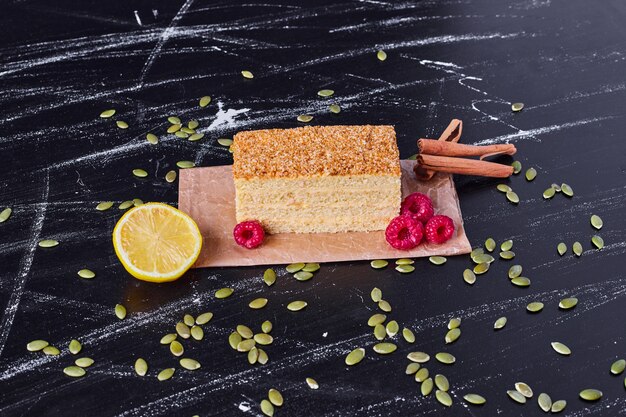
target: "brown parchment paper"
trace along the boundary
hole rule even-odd
[[[196,221],[204,239],[203,248],[194,268],[205,267],[286,264],[297,262],[325,262],[382,259],[439,255],[445,256],[469,253],[472,249],[465,233],[458,199],[451,175],[438,173],[430,181],[422,182],[417,180],[413,171],[415,161],[401,160],[403,196],[420,191],[432,199],[436,214],[448,215],[454,222],[456,230],[454,237],[442,245],[421,244],[413,250],[401,251],[390,247],[385,240],[384,231],[366,232],[299,234],[284,234],[268,235],[260,247],[250,250],[238,246],[231,235],[235,224],[235,191],[231,166],[222,166],[179,170],[179,209],[187,213]]]

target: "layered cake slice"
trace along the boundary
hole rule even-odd
[[[258,220],[268,233],[304,233],[384,230],[392,218],[398,215],[401,201],[401,173],[398,150],[393,126],[377,125],[357,126],[312,126],[290,129],[274,129],[240,132],[235,135],[232,147],[234,160],[233,170],[236,193],[236,221]]]

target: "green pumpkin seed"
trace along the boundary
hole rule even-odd
[[[454,342],[460,337],[461,333],[461,329],[459,328],[454,328],[449,330],[446,334],[444,339],[446,344],[449,344]]]
[[[194,325],[195,322],[193,316],[192,316],[189,314],[185,314],[183,318],[183,323],[189,327]]]
[[[323,89],[317,92],[318,96],[323,97],[329,97],[333,95],[334,94],[334,90],[328,89]]]
[[[174,133],[174,134],[179,131],[182,127],[182,125],[178,124],[174,124],[167,128],[167,133]]]
[[[299,311],[303,309],[307,306],[307,302],[297,300],[299,301],[295,301],[291,302],[287,305],[287,309],[294,312]]]
[[[144,204],[142,200],[138,198],[134,198],[136,199],[133,199],[133,204],[136,208],[137,207]]]
[[[233,144],[233,140],[232,139],[224,138],[219,138],[217,141],[221,146],[228,147],[232,145]]]
[[[471,285],[472,285],[475,283],[476,279],[476,275],[469,269],[465,269],[463,273],[463,278],[465,282]]]
[[[553,413],[558,413],[564,410],[567,404],[567,401],[563,400],[558,400],[553,403],[550,411]]]
[[[253,339],[243,339],[237,346],[237,351],[240,352],[248,352],[255,347],[256,343],[257,342]]]
[[[423,382],[427,379],[429,378],[429,371],[426,367],[421,367],[415,374],[414,378],[416,382]]]
[[[405,370],[405,374],[408,375],[412,375],[416,373],[420,368],[422,366],[418,363],[414,363],[412,362],[408,364]]]
[[[549,412],[552,406],[552,401],[549,395],[545,393],[540,393],[538,397],[538,404],[541,409],[545,412]]]
[[[387,333],[386,332],[386,327],[381,324],[377,324],[374,328],[374,335],[377,340],[382,341],[385,337]]]
[[[431,393],[434,386],[434,382],[433,382],[432,378],[428,378],[422,382],[420,389],[421,393],[423,396],[427,396]]]
[[[370,294],[372,301],[376,303],[380,302],[382,299],[382,292],[379,288],[375,287],[376,288],[373,288]]]
[[[349,366],[351,366],[357,364],[361,362],[365,355],[365,349],[361,348],[359,348],[352,350],[345,358],[345,364]]]
[[[567,246],[564,242],[560,242],[557,246],[557,251],[561,257],[562,256],[567,252]]]
[[[269,359],[267,354],[263,349],[259,348],[257,348],[253,349],[257,351],[257,362],[263,365],[267,363]]]
[[[65,368],[64,368],[63,372],[68,376],[73,377],[80,377],[85,376],[86,372],[83,368],[76,366],[69,366]]]
[[[241,336],[238,332],[232,332],[229,336],[228,342],[232,349],[236,350],[239,343],[243,340]]]
[[[201,364],[196,360],[188,358],[181,358],[179,362],[180,366],[185,369],[190,370],[196,370],[200,368]]]
[[[408,343],[414,343],[416,339],[414,334],[411,330],[407,328],[403,328],[402,333],[404,340]]]
[[[117,127],[121,129],[127,129],[129,126],[127,122],[121,120],[117,120],[116,123]]]
[[[175,369],[173,368],[166,368],[159,372],[159,375],[158,373],[157,378],[159,381],[163,381],[168,380],[174,375],[175,371]]]
[[[86,368],[90,366],[94,363],[94,360],[92,358],[86,357],[82,357],[84,358],[79,358],[75,360],[75,365],[80,367],[82,368]]]
[[[603,394],[602,392],[596,389],[584,389],[586,390],[582,390],[579,394],[580,398],[586,401],[596,401],[600,399],[602,399],[601,398]]]
[[[122,320],[126,317],[127,313],[126,308],[122,305],[117,303],[114,309],[115,314],[118,319]]]
[[[191,168],[195,167],[195,163],[192,161],[185,160],[181,160],[181,161],[176,162],[177,167],[181,168],[182,169]]]
[[[383,342],[377,344],[373,346],[373,349],[376,353],[381,354],[388,354],[392,353],[396,351],[397,347],[394,343],[387,342]]]
[[[264,333],[270,333],[273,327],[273,324],[268,319],[261,324],[261,328]]]
[[[169,333],[171,334],[167,334],[160,339],[160,344],[167,345],[176,340],[177,336],[177,334],[173,333]]]
[[[228,297],[232,295],[234,291],[232,288],[221,288],[215,292],[215,297],[218,299],[223,299]]]
[[[436,399],[443,405],[449,408],[452,404],[452,399],[448,393],[444,391],[440,390],[436,390],[435,393]]]
[[[123,202],[118,206],[118,209],[123,210],[127,209],[133,206],[133,201],[131,200],[127,200]]]
[[[623,373],[626,367],[626,360],[622,359],[619,359],[612,364],[610,370],[611,374],[616,375]]]
[[[176,132],[175,131],[175,136],[181,138],[181,139],[185,139],[189,138],[189,134],[181,130],[180,130]]]
[[[188,128],[194,130],[199,126],[199,122],[196,120],[190,120],[188,123]]]
[[[142,358],[138,358],[135,362],[134,367],[136,373],[140,376],[145,376],[147,373],[148,369],[148,365],[146,361]]]
[[[188,127],[183,127],[182,126],[181,131],[190,135],[196,134],[196,132],[195,130]]]
[[[294,263],[292,264],[291,264],[286,267],[286,271],[289,273],[295,273],[303,269],[305,265],[305,263]]]
[[[529,385],[523,382],[517,382],[516,384],[515,382],[515,387],[516,391],[523,395],[523,396],[527,398],[531,398],[534,394],[533,391]]]
[[[572,298],[566,298],[560,301],[559,304],[559,308],[560,308],[565,310],[570,309],[576,306],[578,302],[578,299],[574,297],[570,297]]]
[[[512,191],[511,187],[505,184],[498,184],[496,188],[497,188],[498,191],[505,193]]]
[[[408,359],[413,362],[420,363],[425,363],[429,361],[430,357],[427,353],[423,352],[410,352],[407,356]]]
[[[489,269],[489,263],[479,263],[481,264],[477,264],[473,269],[473,273],[476,275],[480,275],[486,273]]]
[[[500,246],[501,251],[509,251],[512,249],[513,245],[513,240],[509,239],[509,240],[504,241]]]
[[[527,181],[532,181],[536,178],[537,174],[537,171],[533,168],[532,167],[528,169],[525,174],[525,177]]]
[[[384,268],[388,265],[388,261],[384,260],[372,260],[370,264],[372,268],[376,269],[380,269]]]
[[[236,330],[243,338],[248,339],[252,338],[254,334],[252,330],[247,326],[243,325],[237,325]]]
[[[523,269],[521,265],[514,265],[509,268],[508,275],[509,279],[511,279],[519,277],[521,274]]]
[[[46,240],[41,240],[37,245],[43,248],[49,248],[57,246],[60,243],[56,240],[50,239],[44,239]]]
[[[0,212],[0,223],[2,223],[8,220],[12,213],[12,209],[10,208],[6,208]]]
[[[379,324],[383,324],[386,319],[386,315],[379,313],[377,313],[373,315],[368,319],[368,326],[373,327]]]
[[[49,346],[44,347],[43,350],[42,350],[45,355],[52,356],[56,356],[60,354],[60,350],[58,348],[49,345]]]
[[[304,114],[297,116],[297,121],[301,122],[306,123],[310,122],[313,118],[313,116],[305,114]]]
[[[70,353],[74,354],[74,355],[79,353],[82,349],[82,345],[78,340],[74,339],[72,339],[69,344],[68,346]]]
[[[329,107],[330,112],[334,114],[337,114],[341,112],[341,109],[339,105],[335,104],[331,104]]]
[[[393,337],[399,332],[399,326],[397,322],[398,321],[392,320],[387,323],[385,328],[386,332],[387,335],[392,338]]]
[[[204,332],[202,328],[194,325],[194,326],[191,327],[190,331],[191,337],[195,340],[199,341],[203,339],[204,337]]]
[[[518,102],[511,104],[511,109],[513,112],[517,112],[521,111],[524,107],[524,103]]]
[[[205,312],[207,313],[203,313],[197,316],[195,320],[195,324],[199,325],[203,325],[209,322],[213,317],[213,313],[209,312]]]
[[[445,263],[446,263],[447,259],[445,257],[439,256],[432,256],[428,258],[430,262],[435,265],[441,265]]]
[[[551,183],[551,188],[553,188],[557,193],[560,192],[561,192],[561,186],[557,184],[553,183],[552,185]]]
[[[507,200],[511,202],[511,203],[518,204],[520,200],[519,199],[518,195],[513,191],[510,191],[506,193],[506,196]]]
[[[578,257],[582,256],[583,250],[581,243],[577,241],[578,242],[574,242],[573,247],[572,245],[573,253]]]
[[[95,277],[95,273],[92,271],[88,269],[82,269],[77,272],[78,276],[85,279],[92,279]]]
[[[255,334],[253,340],[258,344],[265,346],[265,345],[269,345],[273,343],[273,338],[271,335],[264,333],[257,333],[259,334]]]
[[[111,201],[103,201],[105,202],[101,202],[96,206],[96,210],[101,211],[105,211],[109,209],[113,206],[113,202]]]
[[[392,309],[390,304],[385,300],[382,300],[378,302],[378,305],[379,309],[383,311],[388,313],[391,312]]]
[[[544,305],[542,302],[530,302],[526,307],[527,311],[534,313],[539,312],[543,309]]]
[[[568,347],[564,344],[560,342],[551,342],[551,345],[554,350],[559,354],[567,356],[571,354],[571,351],[569,347]]]
[[[205,134],[203,133],[192,133],[188,138],[189,141],[197,141],[203,138]]]
[[[276,274],[274,270],[270,268],[268,268],[265,272],[264,271],[263,280],[267,286],[270,286],[274,284],[276,280]]]
[[[456,359],[453,355],[445,352],[440,352],[435,355],[435,357],[440,363],[447,364],[451,364],[455,363]]]
[[[114,109],[111,109],[103,111],[100,115],[101,118],[109,118],[116,114],[116,110]]]
[[[178,357],[182,355],[184,352],[184,347],[179,341],[175,340],[170,343],[169,348],[170,346],[170,351],[173,355]]]
[[[601,249],[604,247],[604,243],[603,239],[599,236],[598,235],[594,235],[591,240],[594,245],[597,249]]]
[[[268,299],[264,298],[258,298],[253,300],[249,303],[249,307],[252,309],[260,309],[266,306],[268,302]]]
[[[307,263],[302,269],[302,271],[307,272],[315,272],[319,270],[320,269],[320,265],[317,263]]]
[[[497,319],[494,324],[494,329],[497,330],[504,328],[507,322],[508,321],[506,317],[505,318],[504,316]]]
[[[484,254],[484,250],[481,248],[476,248],[472,250],[470,254],[471,259],[474,260],[476,257]]]
[[[496,246],[496,243],[494,239],[492,238],[488,238],[485,242],[485,247],[489,252],[493,252]]]
[[[305,271],[301,270],[302,271],[299,271],[294,274],[294,278],[299,281],[307,281],[313,277],[313,274],[310,272]]]
[[[530,279],[529,279],[525,277],[518,277],[511,280],[511,283],[519,287],[526,287],[530,286],[531,282]]]
[[[438,389],[442,391],[448,391],[449,389],[449,382],[447,378],[443,375],[441,374],[436,374],[434,380],[435,384]]]
[[[415,261],[413,259],[405,258],[400,258],[402,259],[398,259],[395,261],[396,265],[410,265],[414,264]]]
[[[543,195],[542,193],[544,199],[551,199],[555,194],[555,189],[551,187],[545,190],[544,189]]]
[[[279,406],[279,407],[283,405],[284,401],[282,394],[277,390],[273,388],[271,388],[268,392],[268,398],[271,403],[275,406]]]
[[[27,350],[33,352],[40,351],[48,346],[49,344],[47,341],[43,340],[33,340],[27,344]]]
[[[199,102],[199,106],[203,108],[207,106],[211,101],[211,97],[209,96],[204,96],[200,98]]]
[[[500,252],[500,258],[507,260],[513,259],[515,257],[515,253],[512,251],[502,251],[504,252]]]
[[[573,197],[574,193],[572,188],[567,184],[563,183],[562,185],[561,183],[561,192],[565,195],[569,197]]]
[[[487,263],[489,264],[494,262],[495,261],[494,257],[488,254],[481,254],[474,257],[473,260],[476,264]]]
[[[319,387],[319,385],[316,380],[312,379],[314,378],[307,377],[306,380],[307,385],[312,389],[318,389]]]
[[[507,395],[514,401],[521,404],[525,404],[526,402],[526,397],[525,397],[517,391],[513,390],[507,390]]]
[[[513,168],[513,174],[518,174],[520,173],[522,169],[522,165],[521,162],[517,161],[514,161],[511,165]]]
[[[378,50],[376,55],[378,60],[380,61],[384,61],[387,59],[387,55],[385,51],[383,50]]]
[[[595,229],[599,230],[601,229],[603,225],[603,221],[602,220],[599,216],[595,215],[592,215],[590,219],[591,224]]]
[[[176,124],[180,125],[181,124],[181,120],[179,117],[173,116],[171,116],[167,118],[167,119],[169,123],[174,125]]]
[[[463,399],[467,402],[474,405],[481,405],[486,403],[486,399],[480,395],[478,394],[470,393],[463,396]]]
[[[247,79],[251,79],[255,77],[254,76],[253,73],[247,70],[242,70],[244,71],[241,71],[242,76]]]
[[[414,271],[415,269],[416,268],[412,265],[397,265],[395,268],[395,270],[401,273],[410,273]]]

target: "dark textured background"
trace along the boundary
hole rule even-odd
[[[271,386],[282,390],[286,402],[276,416],[528,416],[541,414],[534,397],[526,406],[513,403],[505,393],[518,380],[569,404],[561,416],[626,416],[626,395],[623,378],[609,375],[610,363],[626,354],[624,241],[626,68],[626,5],[620,0],[593,2],[582,0],[319,1],[239,4],[199,0],[108,2],[104,1],[5,1],[0,19],[0,156],[0,207],[12,206],[14,215],[0,227],[0,414],[72,416],[261,415],[257,405]],[[311,282],[296,282],[278,266],[279,282],[269,289],[260,280],[264,268],[195,269],[173,284],[155,285],[131,279],[116,260],[109,237],[121,210],[95,211],[98,201],[139,198],[176,204],[178,184],[167,184],[162,177],[180,159],[192,159],[200,166],[231,164],[231,155],[215,141],[243,129],[297,126],[297,114],[312,113],[315,124],[387,123],[396,125],[402,157],[415,153],[417,137],[436,137],[454,116],[465,121],[463,143],[514,143],[524,167],[534,166],[540,174],[532,184],[519,175],[509,181],[523,201],[511,206],[490,179],[456,178],[469,238],[476,247],[490,235],[500,242],[509,237],[532,285],[528,290],[511,286],[505,274],[511,262],[499,261],[471,287],[462,281],[462,271],[471,263],[467,255],[451,259],[440,268],[418,259],[414,274],[372,270],[367,261],[324,265]],[[199,372],[179,371],[169,382],[156,381],[157,370],[177,363],[159,341],[186,312],[194,314],[209,310],[216,314],[202,342],[186,343],[188,355],[203,363]],[[430,371],[449,377],[454,405],[450,410],[419,393],[419,385],[404,373],[406,352],[447,350],[457,356],[457,364],[445,367],[431,360]],[[398,353],[382,358],[371,351],[374,339],[365,321],[376,310],[368,295],[378,285],[394,308],[391,317],[414,330],[418,340],[412,347],[400,340]],[[248,366],[245,357],[231,350],[225,339],[237,323],[258,327],[265,318],[274,322],[275,343],[266,349],[271,361],[265,366]],[[164,135],[167,115],[198,119],[206,138],[195,143]],[[65,348],[72,337],[83,341],[83,353],[96,361],[82,380],[67,378],[61,371],[75,359]],[[25,343],[40,337],[63,349],[59,358],[26,352]],[[589,215],[603,216],[605,249],[591,249]],[[545,202],[540,195],[553,182],[568,182],[577,194],[571,200],[561,195]],[[463,318],[461,339],[448,347],[443,342],[447,320],[456,316]],[[582,258],[556,254],[556,243],[581,241],[586,249]],[[364,346],[368,353],[363,363],[349,369],[342,364],[346,352]],[[589,386],[603,390],[604,398],[597,404],[582,403],[577,392]],[[111,107],[131,126],[124,131],[97,115]],[[489,400],[483,408],[467,407],[460,398],[467,392],[479,392]],[[136,377],[131,366],[140,355],[152,366],[147,378]],[[558,311],[557,302],[568,295],[581,299],[574,311]],[[294,299],[305,299],[310,305],[300,313],[287,313],[285,304]],[[573,349],[571,357],[558,356],[549,345],[557,339]],[[247,309],[248,301],[260,295],[271,300],[260,312]],[[236,289],[231,299],[215,300],[212,291],[227,285]],[[544,301],[545,310],[533,316],[525,311],[527,302]],[[80,280],[75,272],[87,266],[98,274],[94,281]],[[116,302],[126,305],[130,315],[122,322],[112,312]],[[54,237],[62,243],[54,249],[37,248],[38,240]],[[505,329],[494,333],[492,323],[503,314],[510,320]],[[132,177],[131,170],[140,166],[151,174],[145,180]],[[160,145],[150,145],[144,138],[148,131],[161,135]],[[207,94],[214,98],[210,106],[200,110],[196,100]],[[332,100],[316,97],[322,87],[337,91]],[[326,108],[331,101],[341,104],[342,114],[332,116]],[[310,390],[303,381],[308,375],[318,380],[320,390]],[[524,101],[523,112],[511,114],[510,102]],[[390,56],[381,63],[374,56],[379,47]],[[254,80],[243,80],[240,70],[254,71]]]

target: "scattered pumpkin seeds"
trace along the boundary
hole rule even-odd
[[[521,404],[525,404],[526,402],[526,397],[519,393],[518,391],[514,390],[507,390],[507,395],[514,401]]]
[[[532,181],[536,178],[537,174],[537,173],[536,169],[531,167],[532,168],[527,169],[526,174],[525,172],[525,177],[527,181]]]
[[[222,288],[216,291],[215,293],[215,297],[218,299],[223,299],[228,297],[231,296],[234,291],[232,288],[229,288],[225,287],[227,288]]]
[[[599,216],[595,215],[592,215],[590,219],[591,224],[595,229],[599,230],[601,229],[603,225],[603,221],[602,220]]]
[[[315,272],[319,270],[320,269],[320,265],[317,263],[306,263],[304,267],[303,266],[302,271],[307,272]]]
[[[193,326],[195,322],[194,317],[189,314],[185,314],[183,318],[183,323],[189,327]]]
[[[407,366],[405,370],[405,374],[409,375],[413,375],[414,374],[420,369],[421,365],[418,363],[410,362]]]
[[[228,147],[232,145],[233,144],[233,140],[228,138],[219,138],[217,141],[221,146]]]
[[[414,271],[415,269],[416,268],[412,265],[397,265],[395,268],[395,270],[401,273],[410,273]]]
[[[580,242],[577,241],[573,243],[572,249],[574,254],[578,257],[582,256],[583,250],[582,246]]]
[[[199,122],[196,120],[190,120],[187,125],[189,129],[194,130],[199,126]]]
[[[123,202],[118,206],[118,209],[123,210],[127,209],[133,206],[133,201],[131,200],[127,200]]]
[[[530,302],[526,307],[527,311],[534,313],[539,312],[542,310],[543,310],[544,304],[541,302]]]
[[[610,370],[611,374],[615,375],[619,375],[624,372],[624,371],[626,367],[626,360],[623,359],[619,359],[612,364]]]
[[[562,256],[567,252],[567,246],[564,242],[560,242],[557,246],[557,251],[561,257]]]
[[[569,347],[568,347],[564,344],[560,342],[551,342],[551,345],[554,350],[559,354],[567,356],[571,354],[571,351]]]
[[[494,249],[495,251],[496,244],[495,240],[492,238],[488,238],[485,242],[485,247],[489,252],[493,252]]]
[[[476,264],[487,263],[489,264],[495,261],[494,257],[488,254],[479,254],[473,258],[473,260]]]
[[[86,372],[83,368],[76,366],[69,366],[65,368],[64,368],[63,372],[68,376],[73,377],[80,377],[85,376]]]
[[[553,403],[550,411],[553,413],[558,413],[564,410],[567,404],[567,401],[565,400],[558,400]]]
[[[259,333],[254,335],[254,341],[260,345],[268,345],[273,343],[273,337],[270,335],[266,333]]]
[[[44,340],[33,340],[27,344],[27,350],[33,352],[40,351],[45,348],[49,345],[49,342],[48,342]]]
[[[167,118],[167,119],[170,124],[176,124],[180,125],[181,123],[181,119],[179,117],[173,116],[171,116]]]
[[[452,404],[452,399],[448,393],[444,391],[440,390],[436,390],[435,393],[436,399],[443,405],[449,408]]]
[[[461,333],[461,329],[457,328],[454,328],[449,330],[446,334],[444,339],[446,344],[450,344],[453,343],[460,337]]]
[[[42,349],[43,353],[49,356],[56,356],[60,354],[60,350],[54,346],[49,345],[45,347]]]
[[[179,341],[175,340],[170,343],[169,348],[170,346],[170,351],[173,355],[178,357],[182,355],[184,352],[184,347]]]
[[[374,328],[374,335],[377,340],[382,341],[385,337],[387,335],[386,331],[386,327],[381,324],[377,324]]]
[[[392,309],[390,304],[385,300],[382,300],[378,302],[378,305],[379,309],[385,312],[391,312]]]
[[[190,370],[196,370],[200,368],[201,364],[196,360],[189,358],[181,358],[179,362],[180,366],[185,369]]]
[[[398,259],[395,261],[396,265],[411,265],[415,263],[416,262],[412,259],[406,258],[400,258],[402,259]]]
[[[519,199],[518,195],[513,191],[510,191],[506,193],[506,196],[507,200],[511,202],[511,203],[518,204],[520,200]]]
[[[50,239],[44,239],[46,240],[41,240],[37,245],[43,248],[48,248],[57,246],[60,243],[56,240]]]
[[[428,258],[430,262],[435,265],[441,265],[445,263],[446,263],[447,259],[445,257],[441,256],[432,256]]]
[[[518,102],[511,104],[511,109],[513,112],[517,112],[521,111],[524,107],[524,103]]]
[[[578,299],[574,297],[569,297],[571,298],[566,298],[560,301],[559,304],[559,308],[566,310],[570,309],[576,306],[578,302]]]
[[[514,161],[511,165],[513,168],[514,169],[513,174],[518,174],[520,173],[522,169],[522,165],[520,161]]]
[[[357,364],[362,361],[365,355],[365,349],[361,348],[357,348],[353,350],[345,357],[345,364],[349,366],[351,366]]]
[[[167,334],[160,339],[160,344],[167,345],[173,342],[177,338],[177,334],[173,333],[169,333],[171,334]]]
[[[328,89],[323,89],[317,92],[318,96],[323,97],[329,97],[333,95],[334,94],[334,90]]]
[[[127,129],[129,126],[127,122],[121,120],[117,120],[116,123],[117,127],[121,129]]]
[[[307,272],[307,271],[302,270],[300,271],[299,271],[294,274],[294,278],[299,281],[307,281],[313,277],[313,275],[311,272]]]
[[[407,328],[403,328],[402,333],[404,340],[408,343],[414,343],[416,339],[414,334],[411,330]]]
[[[134,198],[136,199],[133,199],[133,204],[136,208],[137,207],[144,204],[142,200],[138,198]]]
[[[307,385],[312,389],[318,389],[319,387],[319,385],[316,380],[312,379],[314,378],[307,377],[306,380]]]
[[[204,96],[200,98],[199,102],[199,106],[203,108],[209,105],[211,101],[211,97],[209,96]]]
[[[271,321],[267,320],[261,324],[261,328],[264,333],[270,333],[273,327],[273,325]]]
[[[583,389],[579,394],[580,398],[586,401],[595,401],[600,400],[603,394],[602,392],[596,389]]]
[[[593,244],[597,249],[601,249],[604,247],[604,243],[603,239],[599,236],[598,235],[594,235],[591,240]]]
[[[142,358],[138,358],[135,362],[134,367],[136,373],[140,376],[145,376],[147,373],[148,369],[148,365],[146,361]]]
[[[241,71],[242,76],[247,79],[251,79],[255,77],[254,76],[253,73],[247,70],[242,70],[244,71]]]
[[[372,301],[376,303],[380,302],[382,299],[382,292],[379,288],[375,287],[376,288],[373,288],[370,294]]]
[[[10,208],[6,208],[0,212],[0,223],[2,223],[8,220],[12,213],[12,209]]]
[[[199,325],[203,325],[209,322],[213,317],[213,313],[209,312],[205,312],[207,313],[203,313],[197,316],[195,320],[195,324]]]
[[[519,277],[511,279],[511,283],[516,286],[521,287],[526,287],[530,286],[531,282],[530,279],[529,279],[525,277]]]
[[[96,206],[96,210],[101,211],[105,211],[109,209],[113,206],[113,202],[111,201],[103,201],[105,202],[101,202]]]
[[[168,380],[174,375],[175,371],[175,369],[173,368],[166,368],[159,372],[159,375],[158,373],[157,378],[159,381],[163,381]]]
[[[307,306],[307,302],[298,300],[299,301],[295,301],[291,302],[287,305],[287,309],[291,311],[299,311],[303,309]]]
[[[103,111],[100,115],[101,118],[109,118],[116,114],[116,110],[114,109],[110,109]]]
[[[247,326],[243,325],[237,325],[236,329],[237,333],[241,335],[243,338],[248,339],[252,338],[254,334],[252,330]]]
[[[501,251],[509,251],[512,249],[513,245],[513,240],[509,239],[510,240],[503,241],[500,246]]]
[[[184,160],[183,160],[176,162],[176,164],[179,168],[183,169],[196,167],[195,166],[195,163],[192,161]]]
[[[203,339],[204,337],[204,332],[202,328],[198,326],[195,325],[191,327],[190,331],[191,337],[195,340],[199,341]]]
[[[275,406],[279,406],[279,407],[283,405],[284,401],[282,394],[277,390],[273,388],[271,388],[268,392],[268,398],[271,403]]]
[[[341,112],[341,109],[339,105],[337,104],[331,104],[329,107],[330,112],[334,114],[337,114]]]
[[[465,282],[471,285],[475,283],[476,279],[476,275],[469,269],[465,269],[463,273],[463,278]]]
[[[387,55],[385,51],[383,50],[378,50],[376,55],[378,60],[380,61],[384,61],[387,59]]]
[[[484,249],[479,247],[472,250],[470,254],[470,258],[476,263],[474,260],[479,256],[484,254]]]
[[[540,393],[538,397],[538,404],[541,409],[545,412],[549,412],[552,406],[552,401],[549,395],[545,393]]]
[[[95,277],[95,273],[92,271],[88,269],[82,269],[77,272],[78,276],[85,279],[92,279]]]
[[[276,274],[274,270],[270,268],[268,268],[265,272],[264,271],[263,280],[267,286],[270,286],[274,284],[276,280]]]
[[[418,352],[410,352],[407,356],[407,357],[410,361],[422,364],[427,362],[430,360],[430,356],[426,353],[417,351]]]
[[[117,318],[121,320],[123,320],[126,316],[127,312],[125,307],[124,306],[120,304],[116,304],[114,311]]]
[[[429,379],[429,371],[426,367],[421,367],[415,374],[414,378],[416,382],[423,382],[427,379]]]
[[[248,362],[253,365],[254,364],[258,361],[258,355],[259,353],[258,348],[254,347],[253,347],[248,351],[247,358]]]
[[[268,299],[264,298],[258,298],[253,300],[249,303],[249,307],[253,309],[260,309],[266,306],[268,302]]]
[[[204,137],[204,133],[192,133],[188,138],[189,141],[197,141],[203,138]]]
[[[243,340],[241,336],[238,332],[232,332],[229,336],[228,342],[232,349],[236,350],[239,343]]]
[[[572,188],[567,184],[563,183],[562,185],[561,183],[561,192],[565,195],[569,197],[573,197],[574,193]]]
[[[180,124],[174,124],[170,126],[169,126],[167,130],[167,133],[174,133],[174,134],[179,131],[182,127],[182,125]]]
[[[434,380],[435,384],[438,389],[442,391],[448,391],[450,386],[448,380],[445,376],[441,374],[436,374]]]
[[[544,189],[543,195],[542,193],[544,199],[551,199],[555,194],[555,189],[551,187],[545,190]]]
[[[551,188],[553,188],[557,193],[560,192],[561,192],[561,186],[555,183],[553,183],[552,185],[551,183]]]
[[[257,342],[253,339],[243,339],[237,346],[237,351],[242,352],[248,352],[254,348]]]
[[[504,328],[508,320],[506,320],[508,319],[504,316],[497,319],[494,324],[494,329],[497,330]]]
[[[313,116],[305,114],[304,114],[297,116],[297,121],[301,122],[306,123],[310,122],[313,118]]]
[[[392,353],[396,351],[397,347],[394,343],[387,342],[383,342],[377,344],[373,346],[373,350],[377,353],[382,354],[388,354]]]
[[[175,132],[175,136],[180,138],[185,139],[189,138],[189,134],[181,130]]]
[[[305,263],[295,263],[288,265],[286,268],[287,272],[291,273],[295,273],[303,269],[305,265]]]
[[[94,363],[94,360],[92,358],[86,357],[82,357],[84,358],[79,358],[75,360],[75,365],[80,367],[82,368],[86,368],[90,366]]]
[[[393,337],[399,332],[399,326],[397,322],[398,321],[392,320],[386,324],[385,329],[387,335],[392,338]]]
[[[463,396],[463,399],[467,402],[474,405],[481,405],[486,403],[486,399],[480,395],[478,394],[470,393]]]
[[[516,382],[515,385],[515,390],[527,398],[532,398],[533,394],[534,395],[533,391],[529,385],[523,382]]]
[[[508,273],[508,277],[511,279],[519,277],[521,274],[523,269],[521,265],[514,265],[510,267]]]
[[[515,253],[512,251],[504,251],[499,253],[500,257],[501,258],[507,260],[513,259],[515,257]]]
[[[456,359],[452,354],[444,352],[440,352],[435,355],[435,357],[440,363],[447,364],[451,364],[455,363]]]
[[[497,190],[501,192],[506,193],[510,191],[512,191],[511,187],[505,184],[498,184],[496,187]]]
[[[433,382],[432,378],[427,378],[427,379],[423,381],[421,385],[420,390],[423,396],[427,396],[431,393],[434,386],[434,382]]]
[[[491,264],[484,262],[486,263],[480,263],[476,265],[475,266],[473,269],[473,273],[476,275],[480,275],[486,273],[489,269],[489,265]]]
[[[79,353],[82,349],[82,345],[78,340],[74,339],[72,339],[69,344],[68,346],[70,353],[74,354],[74,355]]]
[[[383,324],[386,319],[386,318],[385,314],[377,313],[373,315],[368,319],[368,326],[373,327],[379,324]]]

